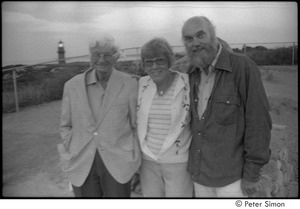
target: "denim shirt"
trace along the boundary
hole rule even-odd
[[[269,161],[270,153],[269,145],[270,143],[272,123],[269,112],[269,106],[266,94],[263,85],[260,72],[255,63],[245,55],[227,51],[224,47],[215,66],[216,74],[214,86],[206,108],[201,118],[198,117],[197,108],[198,96],[198,88],[200,75],[199,70],[191,66],[189,70],[191,107],[192,119],[192,129],[193,137],[189,152],[188,170],[191,174],[194,182],[210,187],[221,187],[229,184],[239,179],[244,178],[249,181],[255,182],[259,180],[263,165]]]

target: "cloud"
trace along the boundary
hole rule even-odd
[[[96,16],[103,15],[122,8],[123,7],[112,6],[109,3],[101,2],[57,2],[4,2],[2,6],[2,10],[5,11],[14,12],[29,15],[40,20],[46,20],[47,22],[74,23],[81,23],[88,22]]]
[[[2,22],[4,29],[4,33],[6,29],[16,30],[14,31],[19,32],[29,32],[33,33],[38,32],[67,32],[76,31],[80,28],[80,24],[78,23],[73,23],[53,22],[37,18],[28,14],[24,14],[15,12],[5,12],[5,11],[2,13],[3,17]]]
[[[153,8],[149,7],[147,8],[129,8],[125,10],[121,10],[110,12],[109,14],[99,15],[93,18],[91,22],[85,24],[86,27],[94,28],[96,30],[101,30],[112,31],[116,30],[125,32],[132,31],[143,31],[150,32],[156,30],[162,30],[172,28],[176,24],[176,20],[174,17],[175,11],[170,8]]]

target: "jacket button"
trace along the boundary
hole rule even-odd
[[[204,117],[200,118],[203,120],[206,118]]]
[[[228,104],[231,102],[229,101],[225,102]]]
[[[200,136],[203,134],[200,132],[197,134]]]
[[[95,137],[96,136],[99,134],[96,132],[93,133]]]

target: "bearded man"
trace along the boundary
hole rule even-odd
[[[269,161],[270,153],[269,147],[272,123],[269,113],[269,106],[264,87],[262,83],[260,71],[254,62],[248,56],[229,51],[217,40],[214,26],[209,19],[203,16],[195,16],[185,22],[182,29],[182,38],[191,64],[188,70],[190,82],[190,90],[192,121],[192,129],[193,137],[189,152],[188,170],[191,174],[194,183],[195,197],[249,197],[259,190],[259,181],[263,166]]]

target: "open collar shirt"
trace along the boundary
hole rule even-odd
[[[105,91],[98,80],[96,74],[96,70],[94,69],[86,73],[86,82],[88,99],[91,110],[94,117],[95,121],[97,121],[101,106],[102,105],[105,93]]]
[[[222,49],[222,45],[220,44],[219,43],[218,51],[215,57],[211,63],[208,68],[208,72],[206,75],[206,73],[201,67],[200,70],[200,74],[201,72],[200,78],[200,82],[198,88],[198,114],[199,118],[201,118],[206,108],[208,100],[211,94],[213,86],[214,86],[215,76],[216,74],[215,65],[217,62]]]

